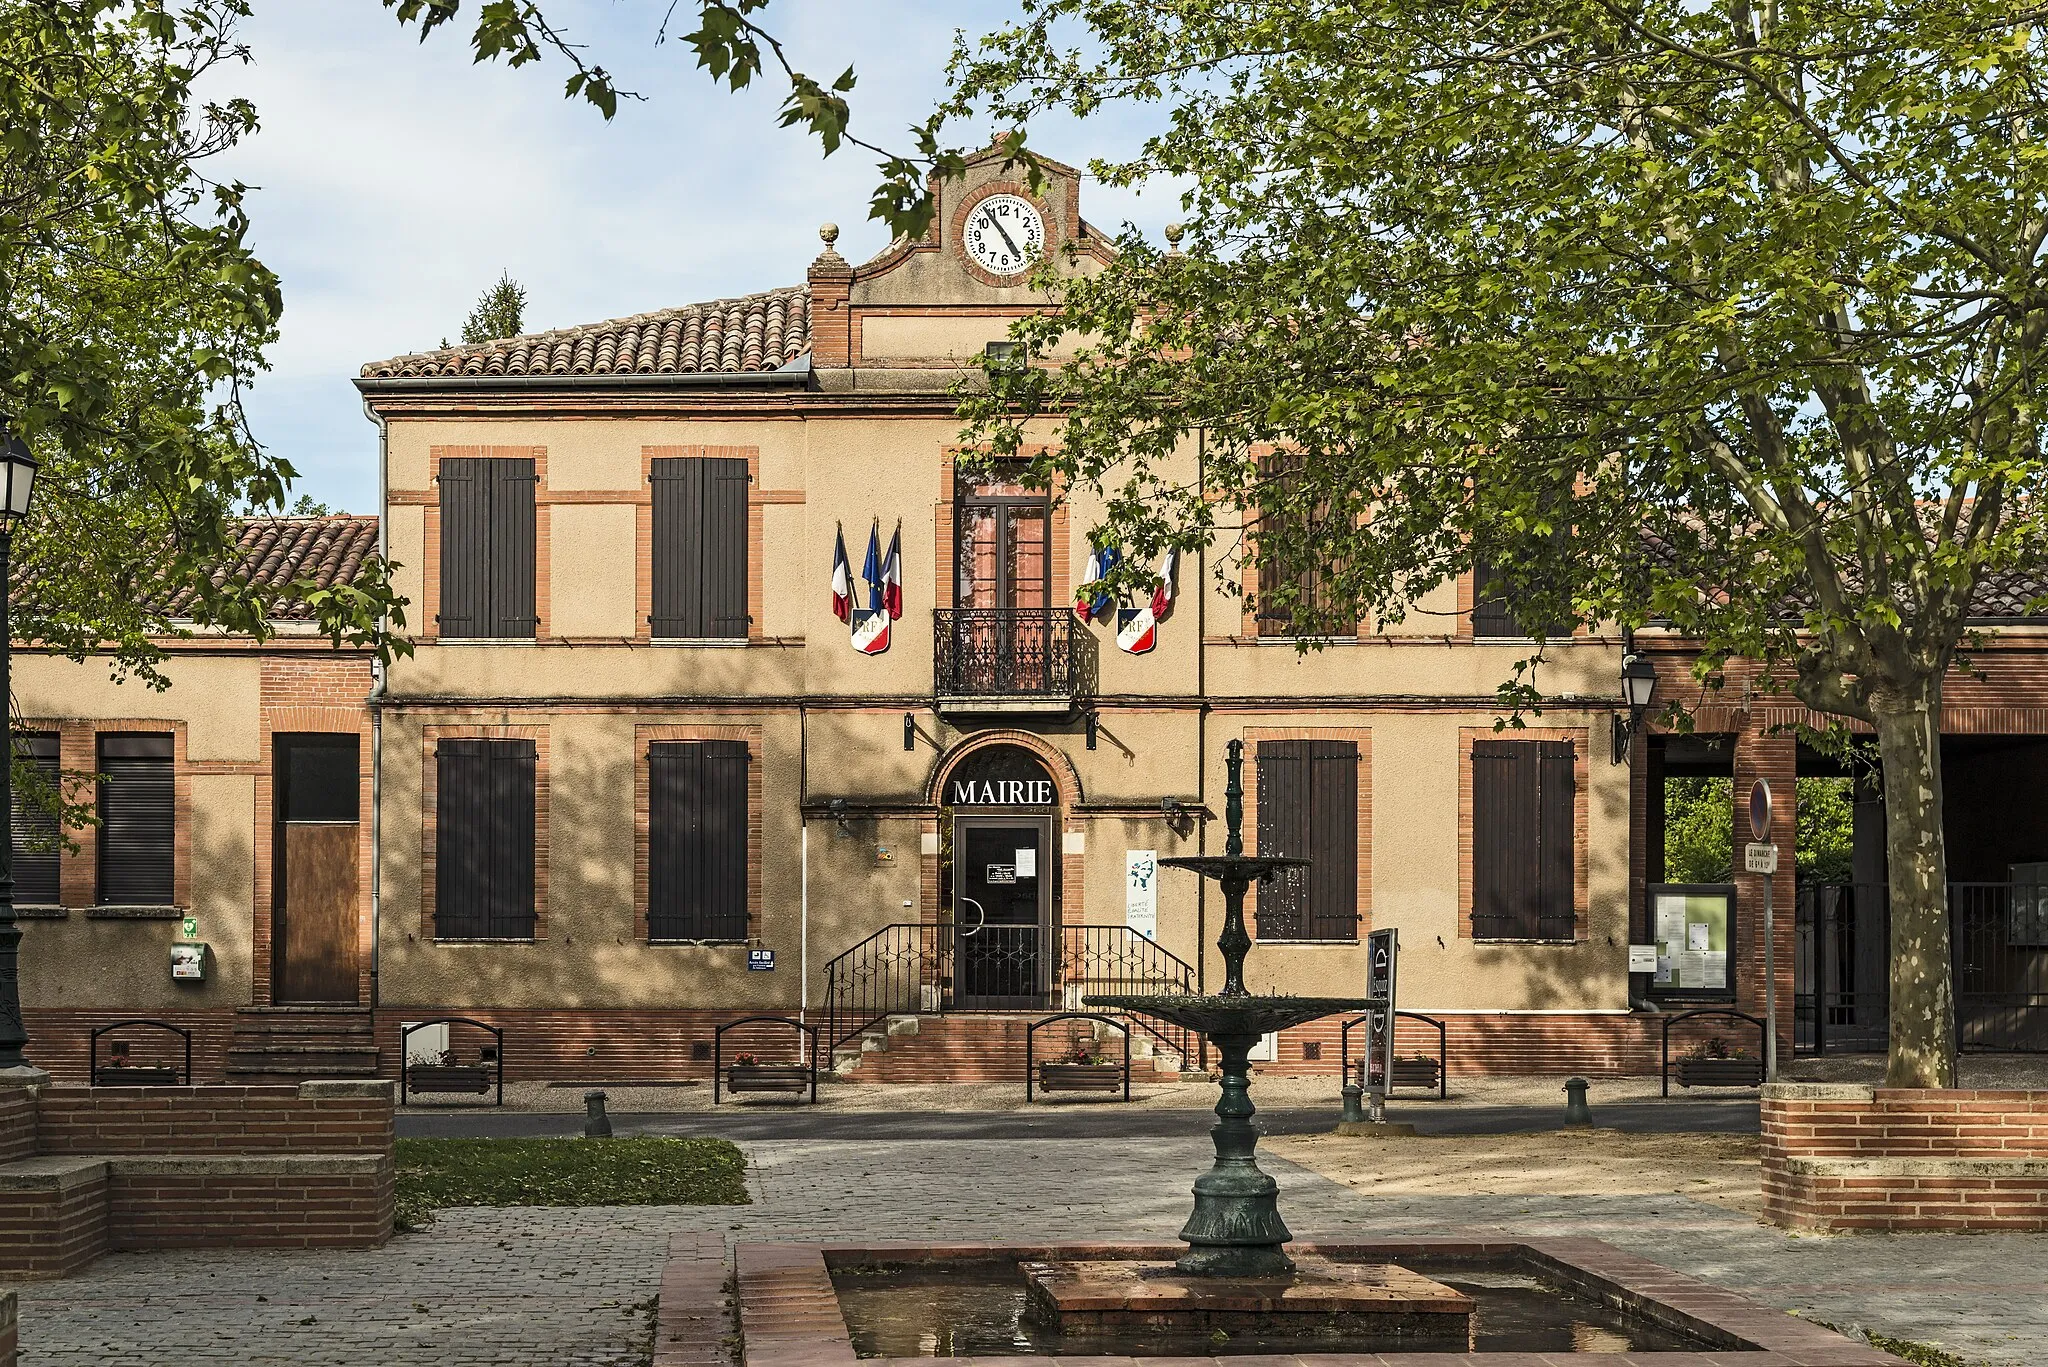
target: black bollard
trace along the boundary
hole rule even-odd
[[[603,1138],[612,1136],[612,1127],[605,1109],[606,1093],[600,1089],[585,1092],[586,1116],[584,1138]]]
[[[1361,1106],[1362,1089],[1354,1079],[1346,1082],[1342,1089],[1343,1107],[1340,1119],[1341,1123],[1364,1123],[1366,1117]]]
[[[1567,1097],[1564,1122],[1567,1126],[1592,1126],[1594,1121],[1587,1102],[1588,1081],[1582,1077],[1571,1077],[1565,1084],[1563,1089]]]

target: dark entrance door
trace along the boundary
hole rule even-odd
[[[281,1004],[357,1004],[358,996],[359,738],[351,734],[278,736],[274,742],[275,825],[273,867],[274,1000]]]
[[[1047,989],[1044,945],[1049,921],[1052,874],[1048,866],[1051,820],[1034,817],[955,817],[953,857],[956,938],[953,1006],[964,1009],[1037,1009],[1045,1004]]]

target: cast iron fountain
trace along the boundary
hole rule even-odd
[[[1270,1277],[1295,1271],[1284,1247],[1292,1237],[1277,1208],[1278,1184],[1256,1164],[1255,1108],[1249,1097],[1249,1052],[1264,1035],[1327,1016],[1366,1009],[1374,1004],[1367,999],[1253,994],[1244,987],[1244,963],[1252,944],[1244,917],[1244,896],[1253,883],[1268,880],[1279,869],[1307,865],[1303,858],[1243,854],[1242,740],[1228,743],[1225,800],[1226,841],[1223,855],[1161,859],[1162,865],[1186,869],[1219,882],[1226,905],[1218,944],[1226,965],[1222,992],[1208,995],[1126,995],[1085,997],[1086,1005],[1146,1014],[1201,1033],[1215,1046],[1221,1058],[1221,1092],[1212,1133],[1216,1154],[1214,1165],[1194,1180],[1194,1211],[1179,1236],[1190,1248],[1174,1265],[1183,1275],[1199,1277]]]

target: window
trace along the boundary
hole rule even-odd
[[[60,869],[59,828],[57,820],[36,798],[54,799],[59,793],[59,736],[55,733],[38,733],[17,738],[17,753],[39,776],[42,793],[35,795],[25,794],[18,783],[13,791],[11,831],[12,849],[13,899],[17,905],[57,905],[60,900]]]
[[[1537,633],[1536,625],[1523,622],[1508,599],[1502,574],[1491,561],[1480,560],[1475,562],[1473,573],[1472,635],[1478,639],[1532,639]],[[1573,625],[1566,621],[1546,625],[1541,630],[1546,640],[1570,637]]]
[[[743,458],[678,458],[653,458],[650,473],[652,496],[652,595],[651,632],[654,637],[744,639],[749,635],[748,590],[748,461]]]
[[[535,793],[537,749],[532,740],[441,739],[437,744],[437,816],[435,933],[437,939],[532,940],[535,923]]]
[[[749,747],[744,741],[651,742],[648,753],[649,796],[648,935],[651,941],[743,941],[748,935],[748,786]]]
[[[107,734],[99,737],[97,765],[101,778],[98,794],[98,903],[110,906],[168,906],[174,904],[175,836],[174,738],[167,734]]]
[[[1356,741],[1310,740],[1259,741],[1256,748],[1258,853],[1304,857],[1312,861],[1306,868],[1289,868],[1258,888],[1256,911],[1258,938],[1275,940],[1352,941],[1358,938],[1358,787],[1359,749]]]
[[[1049,491],[1029,486],[1027,465],[1002,461],[989,470],[961,469],[955,484],[954,534],[955,570],[954,605],[960,609],[1044,609],[1052,605],[1051,500]]]
[[[1479,939],[1572,940],[1576,933],[1576,752],[1572,741],[1474,741],[1472,755],[1473,807],[1473,936]]]
[[[442,459],[439,470],[441,526],[439,633],[448,638],[533,638],[537,633],[535,539],[535,462],[530,458],[475,457]]]
[[[1357,630],[1355,621],[1335,621],[1333,595],[1327,581],[1334,568],[1319,560],[1324,539],[1322,530],[1330,518],[1327,503],[1301,508],[1295,459],[1275,456],[1261,461],[1262,478],[1278,486],[1279,504],[1259,512],[1254,539],[1258,578],[1254,609],[1258,637],[1349,636]]]

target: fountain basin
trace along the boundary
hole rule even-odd
[[[1256,1038],[1331,1015],[1357,1013],[1374,1004],[1363,998],[1268,996],[1253,994],[1146,994],[1089,996],[1083,998],[1084,1005],[1095,1008],[1134,1012],[1149,1015],[1212,1037],[1229,1035]]]

